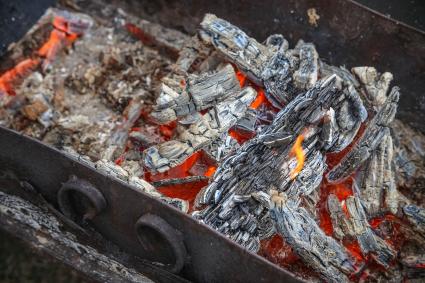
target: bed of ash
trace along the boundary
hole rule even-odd
[[[134,17],[107,5],[90,15],[54,9],[49,10],[21,41],[11,46],[0,67],[0,124],[31,136],[80,158],[87,163],[122,180],[190,214],[243,246],[303,278],[315,281],[319,278],[329,282],[422,280],[425,275],[425,217],[423,190],[425,186],[425,137],[395,118],[400,89],[391,86],[392,75],[388,72],[381,74],[372,67],[355,67],[350,70],[328,65],[319,58],[313,44],[300,41],[291,49],[282,35],[272,35],[262,44],[231,24],[212,15],[206,15],[194,37]]]

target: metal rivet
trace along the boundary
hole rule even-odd
[[[83,220],[90,220],[103,211],[106,207],[106,201],[101,192],[94,187],[93,185],[86,181],[73,176],[72,175],[67,182],[63,184],[58,193],[57,196],[59,207],[64,215],[70,219],[77,222]]]
[[[154,261],[159,262],[165,266],[165,268],[174,273],[179,273],[184,266],[187,254],[187,252],[183,242],[182,234],[171,226],[164,220],[158,216],[150,214],[146,214],[139,218],[135,225],[136,231],[139,241],[147,253],[151,256],[151,260]]]

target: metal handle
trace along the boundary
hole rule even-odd
[[[159,216],[150,214],[145,214],[139,218],[135,225],[136,232],[140,243],[143,247],[151,256],[153,261],[156,261],[162,264],[168,271],[175,273],[179,273],[184,266],[187,254],[187,252],[183,242],[183,238],[181,233],[175,229]]]
[[[63,214],[70,219],[77,222],[81,220],[91,220],[106,208],[106,201],[101,192],[88,182],[84,180],[80,179],[75,176],[71,176],[69,180],[61,186],[57,196],[59,207]]]

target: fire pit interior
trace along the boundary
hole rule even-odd
[[[109,4],[98,3],[82,10],[73,5],[49,9],[23,39],[11,46],[0,66],[0,125],[13,129],[75,156],[99,170],[120,179],[184,212],[221,233],[252,253],[256,253],[305,280],[323,280],[327,282],[401,281],[425,277],[425,216],[423,190],[425,186],[425,136],[395,117],[399,99],[403,99],[403,90],[392,84],[393,74],[370,66],[333,66],[320,57],[313,42],[298,41],[295,45],[290,45],[283,34],[271,34],[263,43],[249,36],[235,25],[212,14],[205,14],[196,34],[186,34],[131,15]],[[319,19],[314,11],[309,11],[312,26]]]

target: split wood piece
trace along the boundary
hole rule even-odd
[[[352,233],[356,236],[357,240],[360,245],[361,250],[364,255],[370,254],[377,262],[381,264],[386,268],[388,268],[391,262],[396,256],[396,252],[381,238],[374,233],[368,222],[368,219],[365,212],[360,199],[356,196],[350,196],[345,201],[347,208],[349,216],[350,215],[349,219],[351,222],[353,230]]]
[[[177,185],[190,183],[202,181],[208,181],[209,179],[208,177],[204,176],[187,176],[189,177],[165,179],[158,181],[153,181],[152,184],[154,186],[157,188],[165,186],[168,186]]]
[[[361,252],[364,256],[371,254],[374,259],[387,268],[392,260],[394,259],[396,253],[384,240],[374,233],[368,222],[368,219],[360,198],[353,196],[348,197],[345,202],[347,209],[348,217],[342,208],[342,204],[335,195],[332,194],[328,196],[327,203],[333,226],[333,233],[336,238],[340,240],[351,240],[356,239],[360,245]]]
[[[396,112],[398,99],[399,99],[399,91],[398,87],[394,87],[388,97],[381,109],[369,123],[361,138],[357,141],[355,146],[344,157],[339,164],[334,167],[327,175],[328,181],[332,183],[339,183],[351,175],[368,159],[371,154],[378,146],[384,136],[390,132],[389,126],[394,118]]]
[[[338,152],[347,147],[351,143],[358,132],[362,123],[367,119],[367,111],[357,90],[359,84],[354,76],[347,70],[343,67],[330,66],[322,62],[321,63],[320,74],[323,79],[334,74],[341,78],[344,96],[345,99],[335,103],[334,110],[335,114],[331,113],[328,118],[329,122],[329,127],[328,131],[339,132],[339,134],[334,136],[336,140],[330,140],[326,146],[328,152]]]
[[[260,247],[260,239],[269,238],[275,233],[272,222],[269,216],[267,201],[268,197],[266,193],[259,191],[251,194],[243,195],[232,194],[232,196],[226,199],[222,206],[222,208],[217,214],[213,212],[204,214],[203,222],[207,223],[218,231],[244,247],[250,251],[257,252]],[[196,217],[202,216],[202,211],[201,214],[196,214]]]
[[[412,204],[407,205],[403,207],[403,212],[407,217],[409,221],[412,225],[412,229],[418,233],[425,241],[425,209],[416,205]]]
[[[293,80],[297,79],[303,76],[307,76],[308,68],[300,69],[302,76],[294,76],[294,71],[299,64],[300,60],[298,57],[299,55],[299,51],[287,50],[288,46],[286,41],[282,35],[271,35],[266,41],[269,53],[272,53],[262,67],[261,77],[259,79],[264,87],[265,89],[265,94],[269,102],[276,108],[280,109],[296,96],[300,91],[295,86]],[[304,59],[303,63],[313,58],[309,57]],[[303,85],[301,83],[297,85]]]
[[[305,209],[291,202],[288,197],[284,192],[270,191],[270,213],[275,225],[277,232],[282,235],[304,262],[320,274],[328,282],[350,282],[346,275],[354,272],[354,263],[344,248],[333,238],[325,235],[323,231]]]
[[[255,135],[256,131],[257,121],[257,116],[258,114],[256,110],[251,108],[246,111],[246,112],[244,116],[235,124],[234,129],[235,129],[239,132],[250,135]]]
[[[141,112],[144,106],[144,103],[141,95],[135,95],[127,106],[124,111],[126,119],[123,119],[122,123],[117,123],[112,131],[110,136],[106,143],[107,147],[101,156],[101,159],[107,159],[105,160],[115,161],[120,155],[124,154],[131,129],[139,118]]]
[[[338,67],[336,66],[329,65],[324,62],[320,60],[319,61],[319,76],[322,78],[335,74],[341,78],[347,85],[352,85],[357,89],[361,88],[360,87],[360,83],[359,82],[353,74],[347,69],[343,66]]]
[[[327,152],[338,152],[346,148],[352,142],[359,130],[361,125],[367,119],[367,112],[359,95],[355,88],[351,85],[343,84],[343,96],[340,97],[338,102],[333,107],[335,114],[335,123],[331,123],[332,131],[336,132],[335,137],[327,148]]]
[[[184,47],[179,51],[179,56],[175,64],[174,69],[176,72],[181,73],[185,75],[189,73],[193,73],[195,71],[199,71],[199,69],[207,70],[211,70],[215,69],[218,65],[219,61],[215,60],[215,56],[212,49],[207,47],[196,35],[185,41]],[[208,66],[200,67],[204,64],[208,64]]]
[[[318,64],[318,54],[316,50],[314,45],[310,43],[304,43],[301,39],[295,47],[295,50],[298,50],[299,58],[299,68],[293,73],[294,81],[295,85],[300,89],[308,89],[312,88],[315,84],[318,78],[319,67]]]
[[[327,207],[331,218],[333,230],[333,234],[338,240],[342,240],[346,237],[350,238],[354,237],[354,233],[353,228],[351,222],[347,218],[343,210],[340,202],[338,198],[333,194],[329,194],[327,201]]]
[[[203,74],[199,76],[191,75],[184,82],[186,86],[181,86],[177,89],[169,86],[164,83],[161,88],[161,91],[158,97],[151,116],[158,124],[164,124],[205,109],[212,107],[218,103],[235,95],[240,91],[240,86],[233,68],[229,63],[226,66],[216,72]],[[180,83],[174,83],[176,85]]]
[[[236,140],[227,132],[225,132],[220,135],[220,137],[215,140],[211,143],[204,147],[203,146],[203,151],[214,160],[219,164],[223,161],[224,157],[228,155],[229,153],[234,151],[238,149],[240,146],[237,140]],[[237,125],[243,117],[235,124]],[[246,113],[249,113],[247,112],[251,109],[248,109]]]
[[[382,138],[381,142],[373,152],[368,161],[357,177],[359,186],[359,197],[362,199],[365,210],[369,218],[381,215],[386,212],[397,214],[400,202],[403,206],[403,197],[399,194],[397,190],[393,168],[393,143],[390,133],[386,133]]]
[[[390,83],[393,79],[393,75],[389,72],[385,72],[381,76],[374,67],[355,67],[351,70],[357,77],[364,87],[366,91],[366,97],[368,100],[375,108],[377,111],[384,104],[387,98],[387,94],[389,87]]]
[[[212,14],[206,14],[200,25],[201,29],[199,33],[200,38],[205,42],[213,46],[227,57],[254,82],[262,85],[261,76],[265,64],[271,56],[270,49],[259,43],[254,39],[249,37],[241,30],[237,27],[222,19],[218,18]]]
[[[423,187],[425,189],[425,135],[413,129],[409,126],[399,120],[395,119],[391,126],[392,126],[392,135],[394,140],[395,150],[394,154],[395,172],[397,187],[405,189],[409,193],[409,197],[417,201],[423,205],[425,205],[424,201],[425,199]]]
[[[224,133],[228,131],[245,113],[248,107],[255,98],[256,94],[255,89],[248,87],[241,90],[240,92],[217,104],[205,114],[199,117],[199,120],[189,126],[179,125],[177,129],[178,135],[175,140],[170,141],[150,147],[144,151],[144,164],[150,171],[157,172],[164,172],[177,165],[180,164],[195,152],[207,146],[220,137]]]

